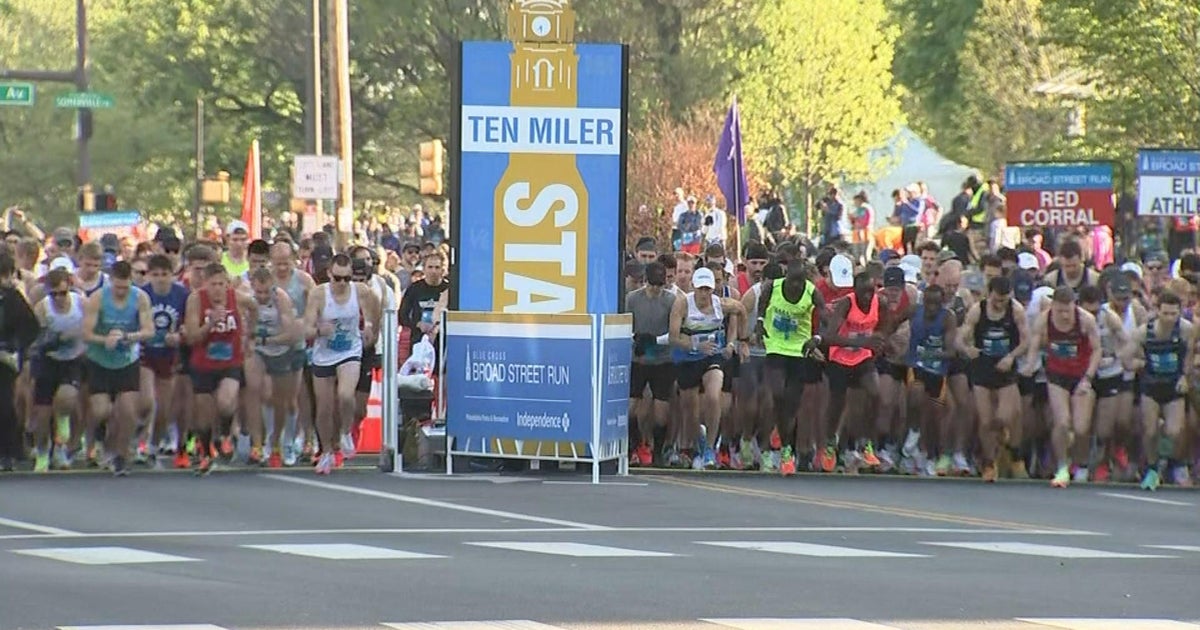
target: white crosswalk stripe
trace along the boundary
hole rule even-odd
[[[423,623],[387,623],[381,624],[395,630],[564,630],[563,628],[526,620],[498,620],[494,621],[433,622]]]
[[[837,557],[869,558],[873,557],[884,558],[924,558],[930,556],[919,554],[903,553],[798,542],[720,541],[697,542],[703,545],[768,552],[772,553],[832,558]]]
[[[677,554],[581,543],[569,542],[470,542],[465,544],[476,546],[562,556],[602,558],[635,557],[645,558],[656,557],[669,557]]]
[[[429,559],[442,558],[446,556],[432,555],[359,544],[267,544],[265,545],[242,545],[243,548],[253,549],[314,558],[333,560],[386,560],[409,559]]]
[[[1172,558],[1175,556],[1154,555],[1114,552],[1084,548],[1065,546],[1018,542],[925,542],[921,544],[999,553],[1059,558],[1064,559],[1141,559]]]
[[[70,547],[68,548],[49,548],[13,550],[14,553],[83,565],[110,565],[181,562],[196,562],[200,559],[146,551],[123,547]]]
[[[208,624],[182,624],[178,625],[115,625],[93,626],[57,626],[57,630],[228,630],[224,627]]]
[[[1017,618],[1020,621],[1067,630],[1200,630],[1200,625],[1177,621],[1157,619],[1131,619],[1047,618]]]
[[[846,618],[788,619],[751,618],[749,619],[702,619],[702,621],[728,628],[734,628],[738,630],[901,630],[895,626],[886,625]]]
[[[1200,553],[1200,545],[1143,545],[1145,548],[1150,548],[1170,550]]]

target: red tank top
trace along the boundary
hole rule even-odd
[[[1061,331],[1054,325],[1053,316],[1049,316],[1047,331],[1048,348],[1046,354],[1045,368],[1047,373],[1068,378],[1081,378],[1086,372],[1092,350],[1089,339],[1082,332],[1078,306],[1074,311],[1074,323],[1068,331]]]
[[[237,308],[236,295],[231,287],[227,290],[225,306],[226,317],[224,322],[216,322],[204,340],[192,345],[191,364],[195,369],[203,371],[216,371],[240,367],[244,360],[242,342],[243,335],[241,315]],[[213,307],[207,291],[203,290],[199,294],[202,323],[209,323],[209,312]]]
[[[879,318],[879,297],[873,293],[868,310],[864,313],[859,306],[856,295],[852,291],[848,298],[850,303],[846,318],[839,328],[838,336],[851,338],[868,337],[875,333]],[[830,351],[829,360],[848,367],[856,366],[873,357],[871,349],[835,346]]]

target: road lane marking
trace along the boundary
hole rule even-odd
[[[381,625],[397,630],[565,630],[560,627],[527,620],[492,620],[490,621],[433,622],[401,623],[385,623]]]
[[[53,527],[2,517],[0,517],[0,526],[36,532],[47,535],[60,536],[71,536],[78,535],[79,532]]]
[[[921,544],[988,552],[1033,556],[1050,557],[1064,559],[1154,559],[1175,558],[1175,556],[1151,555],[1115,552],[1075,547],[1016,542],[922,542]]]
[[[612,529],[604,526],[485,508],[470,506],[423,498],[349,486],[288,476],[265,473],[262,477],[295,484],[399,502],[470,513],[504,519],[519,520],[586,530],[607,530]]]
[[[797,542],[745,541],[697,541],[696,544],[791,555],[832,558],[926,558],[931,556],[920,554],[902,553],[847,547]]]
[[[1200,553],[1200,545],[1142,545],[1144,547],[1179,551],[1194,552]]]
[[[284,554],[331,560],[387,560],[410,559],[430,559],[445,558],[445,556],[418,553],[360,544],[279,544],[277,545],[242,545],[243,548],[269,551]]]
[[[115,625],[93,626],[57,626],[57,630],[228,630],[224,627],[208,624],[188,624],[166,625],[157,624],[153,625]]]
[[[985,527],[1019,530],[1048,529],[1077,533],[1073,530],[991,519],[889,506],[873,505],[853,501],[822,498],[731,486],[716,483],[665,477],[656,477],[654,481],[680,486],[752,497],[768,498],[788,502],[828,508],[834,508],[904,517],[909,518]]]
[[[1200,630],[1200,625],[1162,619],[1127,619],[1061,618],[1017,618],[1017,620],[1067,630]]]
[[[629,533],[767,533],[899,533],[977,535],[1050,536],[1108,536],[1104,533],[1066,531],[915,527],[805,527],[735,526],[693,527],[689,526],[637,527],[615,527],[587,530],[572,527],[546,528],[352,528],[318,529],[157,531],[131,532],[104,532],[61,534],[28,534],[0,535],[0,540],[85,539],[193,538],[220,537],[259,537],[325,535],[383,535],[488,534]]]
[[[1186,502],[1130,494],[1110,492],[1097,492],[1099,496],[1152,503],[1163,505],[1186,507],[1193,507],[1194,504]]]
[[[650,484],[643,482],[621,482],[603,481],[597,485],[589,481],[571,481],[543,480],[542,485],[569,485],[592,486],[602,486],[641,487],[646,487]]]
[[[467,542],[466,545],[544,554],[585,558],[634,558],[671,557],[677,554],[571,542]]]
[[[84,565],[105,565],[185,562],[198,562],[198,559],[146,551],[123,547],[77,547],[75,548],[51,548],[12,550],[13,553]]]
[[[900,630],[899,627],[845,618],[796,618],[790,619],[784,618],[718,619],[708,618],[701,621],[729,628],[734,628],[740,630]]]

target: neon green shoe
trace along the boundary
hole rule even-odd
[[[197,442],[195,436],[189,436],[186,442],[185,449],[187,454],[191,456],[195,456],[196,452]]]
[[[39,451],[36,456],[33,472],[38,473],[42,473],[49,472],[50,466],[50,458],[47,453]]]
[[[943,454],[938,459],[935,466],[935,472],[937,476],[946,476],[949,472],[952,466],[952,460],[949,455]]]
[[[1064,464],[1060,465],[1055,476],[1051,481],[1051,487],[1058,488],[1065,488],[1069,485],[1071,477],[1069,465]]]

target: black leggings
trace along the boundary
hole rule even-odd
[[[918,225],[903,226],[902,233],[902,244],[905,254],[915,254],[916,248],[916,243],[920,230]]]
[[[16,410],[13,403],[15,382],[17,375],[7,366],[0,366],[0,459],[9,458],[16,460],[23,457],[23,438],[18,422]]]

